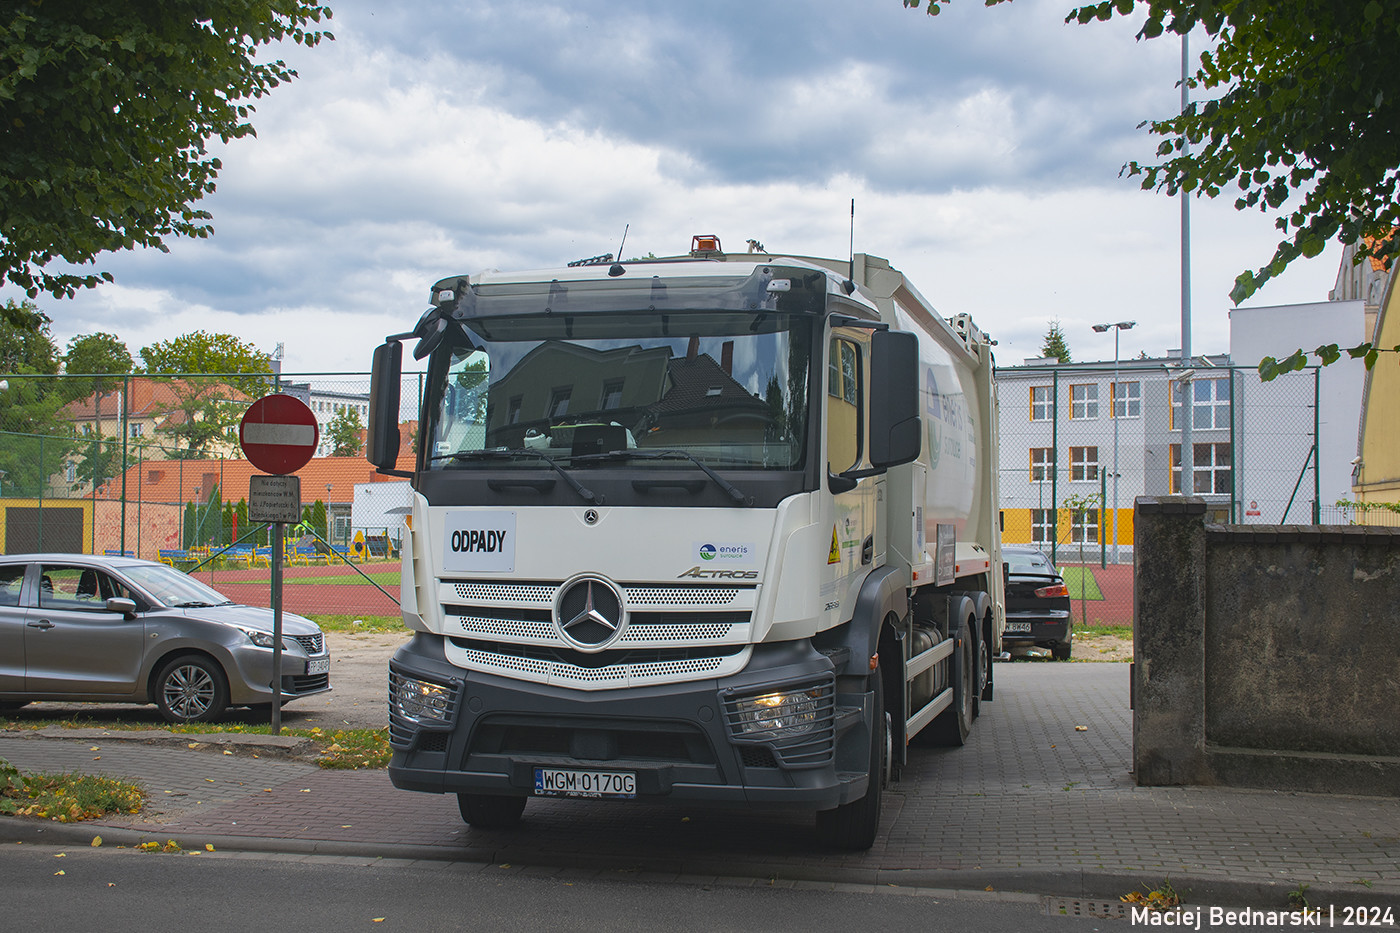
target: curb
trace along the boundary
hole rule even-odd
[[[808,865],[781,866],[744,860],[639,856],[635,859],[564,854],[524,864],[518,855],[487,846],[445,847],[387,843],[362,843],[270,837],[204,835],[177,842],[193,853],[212,845],[215,851],[288,855],[476,863],[485,866],[507,861],[515,868],[535,867],[644,874],[650,878],[731,878],[773,882],[795,882],[867,887],[871,889],[923,889],[1101,900],[1117,905],[1125,893],[1143,890],[1158,877],[1141,873],[1082,870],[885,869],[829,869]],[[1169,879],[1187,907],[1213,906],[1288,911],[1288,894],[1299,886],[1296,882],[1239,880],[1197,875],[1172,875]],[[165,842],[172,834],[99,824],[59,824],[19,817],[0,818],[0,844],[88,846],[94,836],[102,836],[104,846],[136,846],[146,842]],[[1306,888],[1311,905],[1394,907],[1400,903],[1400,884],[1369,888],[1320,882]]]

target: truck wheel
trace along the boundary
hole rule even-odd
[[[874,683],[874,707],[872,721],[867,792],[863,797],[832,809],[816,812],[816,832],[823,845],[832,848],[856,851],[868,850],[873,844],[878,834],[880,820],[882,790],[887,772],[886,755],[889,744],[889,732],[884,708],[883,685],[878,670],[870,676]]]
[[[948,746],[961,746],[966,743],[974,716],[976,677],[976,656],[970,620],[964,619],[958,634],[959,643],[952,658],[953,670],[953,704],[938,716],[930,726],[932,737],[938,744]]]
[[[513,827],[520,822],[527,799],[523,796],[502,796],[459,793],[457,797],[460,814],[465,822],[477,828],[489,829]]]
[[[972,718],[976,719],[980,714],[980,707],[983,696],[986,691],[991,661],[988,644],[983,632],[979,626],[977,630],[976,647],[976,669],[974,675],[972,710]]]

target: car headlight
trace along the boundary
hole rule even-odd
[[[239,626],[235,626],[247,636],[252,643],[258,646],[268,648],[274,647],[275,642],[272,633],[256,629]]]
[[[799,735],[810,731],[822,716],[823,688],[808,687],[797,690],[771,693],[729,700],[729,718],[731,727],[738,736],[749,738],[782,737]]]
[[[452,721],[452,711],[453,688],[391,672],[390,679],[389,702],[391,712],[415,723],[448,724]]]

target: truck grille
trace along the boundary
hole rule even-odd
[[[449,638],[445,652],[448,660],[462,667],[519,679],[582,690],[597,690],[644,686],[730,675],[744,669],[751,651],[748,645],[710,648],[624,649],[585,654],[561,648]]]

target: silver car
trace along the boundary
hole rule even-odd
[[[0,709],[13,709],[32,701],[155,703],[166,720],[177,723],[215,719],[229,706],[271,707],[273,660],[273,610],[236,604],[200,581],[167,565],[131,558],[49,553],[0,556]],[[330,657],[321,628],[305,617],[283,612],[282,702],[329,690]]]

